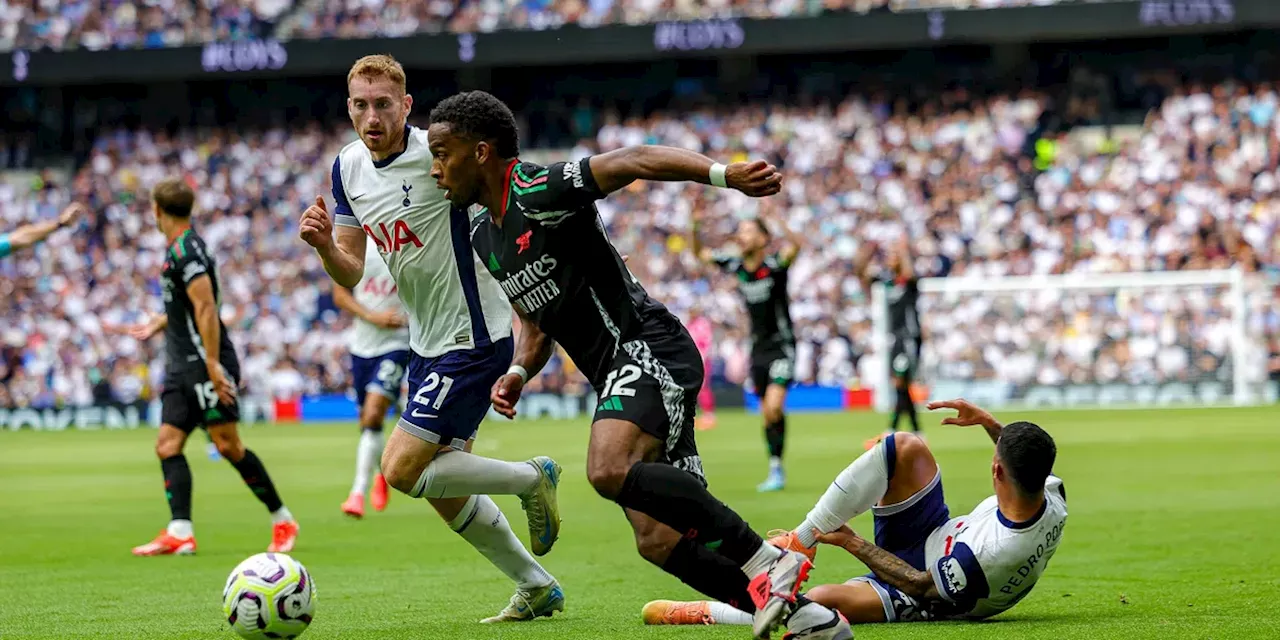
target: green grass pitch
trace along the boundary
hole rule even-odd
[[[1001,414],[1038,421],[1054,435],[1060,448],[1057,469],[1068,487],[1070,515],[1062,546],[1034,593],[1017,607],[990,622],[868,626],[855,629],[859,638],[1125,638],[1280,638],[1280,410],[1269,407],[1245,410],[1184,410]],[[303,529],[294,555],[311,570],[319,590],[316,617],[306,639],[529,638],[533,639],[660,638],[716,639],[750,637],[746,627],[647,628],[640,624],[639,608],[651,598],[692,598],[693,592],[637,557],[621,510],[596,496],[584,479],[587,424],[578,422],[486,423],[476,452],[514,460],[549,453],[564,465],[562,538],[543,562],[565,586],[569,610],[553,619],[494,628],[474,622],[501,609],[511,592],[511,585],[441,523],[426,504],[395,495],[388,510],[353,522],[337,509],[350,485],[357,434],[353,425],[248,428],[244,439],[264,460]],[[133,558],[128,549],[152,537],[168,519],[150,430],[120,432],[0,432],[0,639],[232,639],[220,613],[220,590],[231,567],[269,543],[268,516],[227,463],[207,460],[202,435],[188,449],[195,479],[194,518],[200,547],[198,557]],[[723,413],[719,429],[698,435],[712,490],[762,531],[797,524],[836,473],[862,451],[862,441],[884,425],[883,416],[793,414],[787,456],[790,484],[785,492],[760,496],[754,489],[764,472],[763,441],[756,416]],[[925,427],[940,464],[953,514],[965,513],[990,492],[989,465],[992,447],[982,431]],[[821,553],[810,584],[839,581],[866,570],[853,558],[828,548]],[[525,519],[513,498],[498,499],[523,540]],[[852,526],[870,536],[871,517],[863,515]]]

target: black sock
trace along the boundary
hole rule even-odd
[[[785,416],[776,421],[765,425],[765,433],[768,450],[771,457],[782,458],[785,442],[786,421]]]
[[[732,561],[687,537],[682,537],[672,550],[662,569],[704,595],[743,611],[754,614],[755,606],[747,589],[750,582],[739,566],[734,565]]]
[[[918,418],[913,400],[910,395],[909,387],[904,384],[904,387],[897,390],[897,404],[898,408],[894,415],[900,412],[906,414],[911,424],[913,431],[918,432],[919,428]]]
[[[701,544],[718,544],[717,552],[740,567],[758,551],[763,541],[738,514],[714,497],[694,475],[666,464],[638,462],[630,468],[622,488],[615,501],[619,505],[645,514]]]
[[[889,430],[891,432],[897,431],[900,415],[900,401],[895,401],[893,412],[891,414]]]
[[[160,460],[165,483],[165,490],[171,513],[171,520],[191,520],[192,487],[193,483],[192,476],[187,460],[183,454],[178,455]]]
[[[244,457],[238,462],[233,462],[232,466],[238,471],[246,484],[251,490],[264,504],[270,512],[274,512],[282,508],[283,504],[264,466],[255,454],[246,448]]]

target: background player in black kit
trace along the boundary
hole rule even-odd
[[[785,400],[794,375],[795,340],[789,307],[788,282],[789,271],[802,242],[783,225],[778,225],[786,236],[785,244],[776,252],[768,252],[772,236],[765,220],[757,218],[740,221],[735,238],[740,249],[737,255],[718,253],[701,244],[696,219],[692,230],[691,247],[698,258],[736,276],[738,289],[746,304],[751,322],[751,366],[750,375],[755,392],[759,397],[770,464],[767,479],[757,487],[760,492],[779,491],[785,487],[785,475],[782,463],[786,431]]]
[[[519,161],[516,123],[510,110],[494,96],[478,91],[454,95],[432,110],[428,143],[434,159],[431,173],[454,207],[484,206],[472,225],[471,244],[524,320],[512,370],[494,385],[493,402],[498,412],[513,416],[524,382],[547,362],[554,340],[559,342],[596,389],[600,400],[592,424],[587,464],[589,480],[598,493],[623,507],[633,527],[641,555],[699,591],[755,610],[755,634],[763,638],[784,619],[791,631],[821,631],[815,638],[851,638],[847,625],[834,612],[796,596],[811,565],[804,556],[768,545],[734,512],[707,491],[694,439],[693,419],[703,374],[700,354],[684,326],[663,306],[652,299],[630,273],[607,237],[593,202],[637,180],[693,181],[731,187],[756,197],[778,193],[782,176],[764,162],[720,165],[697,153],[666,147],[634,147],[547,167]]]
[[[219,316],[220,283],[215,262],[204,242],[190,225],[195,193],[179,178],[159,182],[152,191],[153,210],[159,227],[169,244],[161,277],[166,313],[148,324],[132,329],[131,334],[143,341],[165,329],[166,363],[162,397],[162,423],[155,448],[161,464],[171,515],[170,524],[152,542],[133,548],[133,554],[143,556],[195,553],[196,545],[191,522],[192,475],[183,451],[188,435],[198,427],[204,427],[221,454],[235,467],[251,490],[271,511],[274,532],[268,551],[289,552],[295,543],[298,525],[282,502],[263,464],[252,451],[245,448],[237,433],[239,363],[232,344]]]
[[[866,244],[855,259],[855,272],[870,296],[871,286],[884,286],[888,303],[890,332],[892,343],[889,353],[890,374],[897,396],[888,431],[895,431],[902,414],[908,415],[914,433],[920,430],[916,407],[910,392],[920,357],[922,334],[917,308],[919,292],[908,239],[904,237],[888,253],[885,267],[878,271],[872,271],[871,262],[878,248],[872,243]],[[882,435],[867,441],[868,448],[880,440]]]

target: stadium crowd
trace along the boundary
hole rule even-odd
[[[862,242],[886,246],[907,234],[918,274],[978,279],[1006,275],[1198,269],[1240,266],[1252,272],[1280,266],[1280,97],[1272,84],[1176,84],[1134,137],[1099,147],[1062,135],[1051,163],[1037,170],[1030,138],[1050,100],[1040,93],[977,95],[955,88],[917,105],[873,93],[810,106],[754,105],[632,118],[605,111],[598,131],[567,154],[572,158],[637,143],[672,144],[729,160],[763,157],[779,162],[788,176],[783,194],[763,201],[689,184],[636,184],[600,203],[601,215],[638,278],[680,315],[706,314],[717,328],[714,370],[718,379],[741,384],[748,367],[745,314],[731,278],[702,267],[687,250],[689,223],[699,217],[707,243],[726,246],[738,219],[759,215],[808,239],[791,271],[792,311],[799,337],[797,375],[802,381],[844,386],[868,374],[872,338],[868,304],[850,265]],[[343,332],[349,320],[337,313],[320,263],[296,235],[295,218],[317,193],[327,193],[331,158],[352,136],[345,126],[296,129],[185,131],[176,136],[144,131],[103,131],[85,164],[63,185],[51,174],[28,189],[0,183],[0,230],[54,214],[73,197],[92,205],[95,216],[35,250],[0,262],[0,406],[149,398],[159,381],[160,339],[141,345],[121,329],[161,309],[157,280],[164,245],[150,218],[146,189],[162,176],[179,172],[197,188],[200,232],[218,253],[224,289],[223,316],[238,347],[249,393],[283,396],[346,391],[348,379]],[[1180,296],[1023,297],[1005,305],[990,297],[924,298],[925,360],[931,375],[980,380],[995,375],[1020,382],[1109,381],[1122,374],[1139,381],[1223,375],[1228,325],[1221,289]],[[1271,291],[1251,296],[1248,327],[1260,344],[1280,347],[1280,312]],[[583,388],[570,363],[557,357],[535,388]]]
[[[590,27],[612,24],[640,24],[661,21],[737,17],[772,18],[811,16],[833,11],[859,11],[986,8],[1002,6],[1032,6],[1093,0],[428,0],[316,0],[300,2],[277,0],[0,0],[0,50],[155,48],[254,38],[263,39],[401,37],[423,32],[487,32],[502,29],[545,29],[571,25]]]

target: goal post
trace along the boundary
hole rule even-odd
[[[1275,388],[1267,385],[1265,342],[1250,322],[1250,310],[1265,307],[1269,293],[1258,277],[1235,268],[1218,270],[986,277],[967,276],[920,279],[919,311],[924,335],[922,355],[915,372],[916,380],[927,387],[931,398],[962,396],[991,407],[1113,408],[1155,406],[1243,406],[1275,400]],[[876,409],[890,411],[895,401],[887,360],[892,341],[889,321],[887,284],[871,290],[872,350]]]

